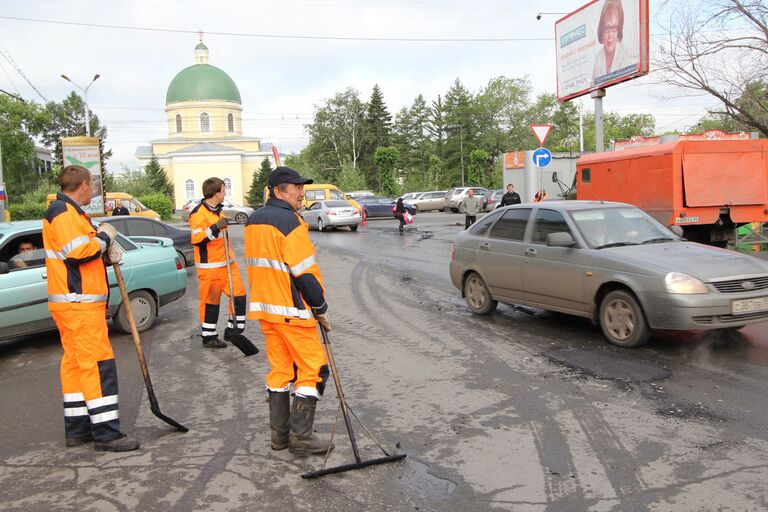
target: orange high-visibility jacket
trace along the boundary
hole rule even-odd
[[[220,230],[216,223],[221,217],[222,205],[219,205],[213,210],[205,201],[201,200],[199,204],[190,212],[189,220],[191,231],[191,241],[194,247],[195,265],[197,269],[205,269],[222,268],[226,266],[226,262],[223,235],[220,239]],[[230,260],[234,262],[234,253],[229,245]]]
[[[281,200],[271,199],[250,217],[245,227],[245,252],[250,292],[248,318],[268,321],[273,323],[315,326],[317,322],[312,314],[312,310],[319,314],[324,313],[327,309],[322,278],[307,225],[291,206]]]
[[[72,304],[79,304],[81,309],[104,307],[108,299],[108,285],[105,265],[101,257],[108,247],[110,240],[106,233],[98,233],[85,212],[66,195],[59,193],[46,212],[43,223],[43,241],[46,254],[46,261],[49,310],[56,311],[72,308]]]

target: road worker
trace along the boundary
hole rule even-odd
[[[312,433],[317,401],[321,398],[329,374],[326,357],[317,328],[318,321],[330,331],[322,278],[307,226],[298,213],[304,198],[304,185],[312,182],[291,168],[280,166],[273,170],[268,177],[269,198],[266,204],[251,215],[246,225],[245,234],[247,272],[250,285],[249,318],[258,320],[265,337],[267,355],[271,368],[266,377],[270,413],[271,445],[273,450],[288,449],[298,455],[322,454],[333,448],[330,438]],[[290,388],[293,384],[294,400],[290,406]]]
[[[254,353],[259,351],[242,333],[245,329],[246,315],[246,290],[236,262],[234,261],[232,247],[228,246],[231,263],[231,271],[234,300],[230,296],[224,242],[222,230],[227,229],[228,221],[222,214],[222,206],[225,196],[225,182],[219,178],[212,177],[205,180],[202,187],[204,197],[190,213],[189,218],[196,270],[198,275],[200,292],[200,314],[202,345],[206,348],[223,348],[227,346],[226,341],[230,341],[245,353],[247,345]],[[219,340],[217,330],[220,302],[222,292],[229,297],[229,315],[227,326],[224,332],[224,341]]]
[[[97,230],[81,207],[90,203],[93,189],[92,177],[88,170],[80,166],[66,166],[59,177],[61,191],[45,213],[43,224],[43,240],[46,257],[48,296],[48,307],[58,328],[64,353],[62,358],[60,371],[64,404],[66,446],[71,447],[94,441],[95,450],[118,452],[136,450],[140,445],[136,439],[121,432],[118,409],[118,388],[117,371],[113,352],[108,336],[106,313],[109,292],[104,257],[108,257],[110,263],[119,263],[122,253],[114,240],[117,234],[113,225],[102,223]]]

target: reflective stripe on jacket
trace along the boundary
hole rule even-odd
[[[85,212],[66,195],[59,193],[46,212],[43,221],[43,240],[46,256],[47,278],[49,309],[54,310],[68,309],[72,304],[82,304],[86,307],[103,307],[108,298],[109,291],[105,266],[101,257],[106,250],[110,240],[106,233],[98,233]]]
[[[250,286],[248,318],[276,323],[315,326],[316,322],[312,314],[312,308],[318,313],[324,313],[327,309],[321,275],[307,225],[297,213],[284,201],[271,199],[248,219],[245,230],[245,251],[248,279]]]
[[[213,209],[202,199],[199,204],[190,212],[189,221],[191,232],[191,241],[194,247],[194,255],[195,265],[198,270],[205,269],[224,268],[226,264],[223,235],[220,238],[220,230],[216,223],[222,216],[222,204]],[[229,252],[231,261],[235,260],[230,243]]]

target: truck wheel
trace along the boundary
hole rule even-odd
[[[157,306],[154,299],[151,294],[143,290],[137,290],[129,294],[130,306],[132,310],[138,332],[142,332],[147,330],[153,325],[157,315]],[[125,306],[121,304],[117,314],[114,319],[117,328],[122,332],[127,333],[131,333],[130,326]]]
[[[498,302],[492,298],[482,278],[479,274],[472,272],[467,277],[464,284],[464,291],[465,299],[470,310],[474,313],[480,315],[488,315],[496,309]]]
[[[632,294],[624,290],[614,290],[606,295],[601,302],[599,312],[599,322],[603,332],[608,341],[618,346],[627,348],[641,346],[649,340],[651,333],[640,305]]]

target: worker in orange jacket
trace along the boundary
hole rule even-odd
[[[224,240],[221,231],[227,229],[228,221],[222,214],[222,205],[225,195],[225,182],[219,178],[213,177],[205,180],[202,187],[204,197],[190,213],[189,220],[191,231],[191,241],[194,247],[194,255],[200,290],[200,314],[202,345],[206,348],[223,348],[227,346],[226,341],[230,341],[248,355],[259,352],[242,333],[245,329],[246,315],[246,290],[236,262],[234,261],[232,248],[228,245],[233,289],[235,298],[230,297]],[[224,342],[218,339],[217,326],[221,296],[222,292],[229,297],[229,319],[224,334]]]
[[[43,223],[43,239],[46,256],[48,307],[59,331],[63,350],[60,372],[64,405],[66,445],[70,447],[94,441],[96,451],[130,451],[140,447],[137,440],[120,432],[117,371],[106,322],[106,310],[109,292],[104,257],[108,257],[111,263],[119,263],[122,253],[114,239],[117,233],[112,225],[103,222],[97,231],[81,207],[91,202],[93,187],[90,171],[80,166],[66,166],[59,176],[61,191],[46,211]]]
[[[270,412],[271,446],[275,451],[289,448],[292,453],[300,455],[325,453],[334,447],[330,439],[313,433],[313,425],[317,401],[321,398],[329,372],[323,347],[317,329],[317,321],[330,330],[322,278],[307,225],[297,212],[301,207],[304,196],[304,185],[313,181],[302,177],[293,169],[281,166],[272,171],[267,179],[270,193],[267,203],[250,216],[245,229],[245,249],[248,279],[250,284],[249,319],[258,320],[265,337],[267,355],[271,368],[266,378]],[[291,408],[290,388],[292,384],[295,397]]]

